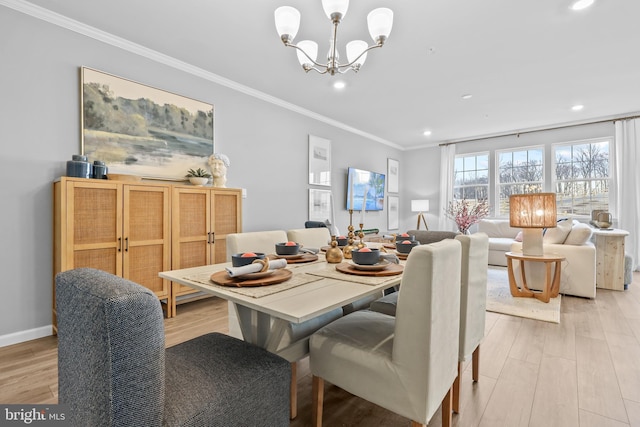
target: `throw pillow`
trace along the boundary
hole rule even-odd
[[[572,229],[572,221],[567,220],[563,220],[558,222],[556,228],[548,228],[544,234],[543,239],[543,244],[563,244],[570,233]]]
[[[578,223],[572,227],[571,231],[567,237],[564,243],[566,245],[582,245],[589,241],[592,234],[592,230],[590,226],[586,224],[582,223]]]

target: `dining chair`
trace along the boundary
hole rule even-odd
[[[256,346],[226,335],[215,333],[206,334],[166,349],[163,313],[158,299],[152,291],[136,283],[100,270],[81,268],[56,274],[55,282],[58,328],[58,391],[60,404],[68,405],[66,425],[79,426],[256,426],[260,425],[289,426],[289,363],[284,359]]]
[[[484,233],[475,233],[471,235],[456,234],[455,239],[461,243],[462,250],[461,263],[460,327],[459,336],[458,375],[453,387],[453,411],[458,413],[460,408],[460,384],[463,364],[471,355],[472,359],[472,380],[477,383],[479,376],[480,343],[484,337],[486,310],[488,247],[488,236]],[[398,296],[398,292],[386,296],[372,303],[371,310],[391,315],[395,315]]]
[[[329,229],[325,227],[321,227],[317,228],[308,228],[287,230],[287,236],[289,241],[293,241],[303,245],[304,248],[308,248],[319,249],[330,244],[331,238]]]
[[[226,239],[227,249],[227,257],[229,261],[232,254],[250,251],[271,254],[275,253],[275,244],[288,241],[287,234],[284,230],[263,231],[228,234]],[[297,342],[302,342],[305,347],[302,353],[308,355],[308,345],[307,338],[314,332],[323,326],[341,317],[343,313],[342,308],[337,308],[325,314],[301,323],[289,323],[275,351],[288,347]],[[297,360],[289,360],[291,368],[290,401],[290,416],[293,420],[297,415]],[[239,331],[240,329],[234,305],[229,301],[229,317],[230,331],[233,329]]]
[[[461,246],[459,241],[449,239],[437,243],[415,247],[408,257],[403,274],[395,317],[369,310],[357,311],[341,318],[315,332],[310,338],[310,367],[313,378],[312,426],[322,426],[324,380],[373,403],[410,419],[417,426],[425,426],[442,404],[442,426],[451,426],[452,386],[457,374],[457,368],[460,298]]]

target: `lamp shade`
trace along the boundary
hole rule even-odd
[[[368,28],[370,35],[375,43],[378,43],[381,36],[387,39],[392,28],[393,20],[393,10],[386,8],[377,8],[370,12],[367,17]]]
[[[283,6],[277,8],[274,13],[276,29],[281,38],[284,34],[288,35],[290,40],[294,39],[299,29],[300,21],[300,14],[298,10],[289,6]]]
[[[511,195],[509,199],[510,219],[510,226],[522,228],[542,228],[555,227],[557,224],[556,201],[556,193],[531,193],[529,194],[521,194]]]
[[[328,18],[332,20],[332,14],[336,13],[343,17],[345,16],[349,5],[349,0],[322,0],[323,9]]]
[[[349,63],[353,62],[360,55],[366,50],[368,46],[367,43],[361,40],[355,40],[350,42],[346,46],[346,50],[347,56]],[[363,65],[367,57],[367,53],[365,53],[357,60],[356,64]]]
[[[414,212],[428,212],[429,210],[429,200],[411,200],[411,211]]]
[[[300,49],[304,50],[309,57],[315,62],[317,58],[318,49],[318,45],[316,42],[308,40],[303,40],[297,44]],[[304,53],[299,50],[296,50],[298,60],[301,65],[308,64],[312,64],[312,62]]]

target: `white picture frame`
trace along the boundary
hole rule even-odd
[[[387,191],[390,193],[399,193],[399,161],[395,159],[389,158],[387,160]]]
[[[399,228],[399,196],[394,196],[388,195],[388,204],[387,208],[388,218],[388,230],[395,230]]]
[[[329,140],[312,135],[309,135],[309,184],[321,186],[331,186],[331,141]]]
[[[332,195],[331,190],[317,189],[309,189],[309,221],[319,221],[323,222],[327,220],[332,220]]]

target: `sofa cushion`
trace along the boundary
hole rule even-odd
[[[511,250],[511,246],[514,242],[514,238],[491,238],[490,241],[489,245],[491,250],[495,250],[502,251],[506,252]]]
[[[510,227],[509,220],[501,219],[482,219],[478,224],[478,232],[483,232],[487,234],[491,238],[510,238],[512,241],[516,236],[520,230],[520,228],[516,228]]]
[[[571,231],[573,225],[571,220],[562,220],[558,222],[556,227],[552,228],[548,228],[544,234],[543,239],[543,244],[560,244],[564,243],[567,237]]]
[[[592,230],[590,226],[586,224],[582,223],[578,223],[573,225],[571,231],[564,242],[565,245],[583,245],[590,240],[592,234]]]

